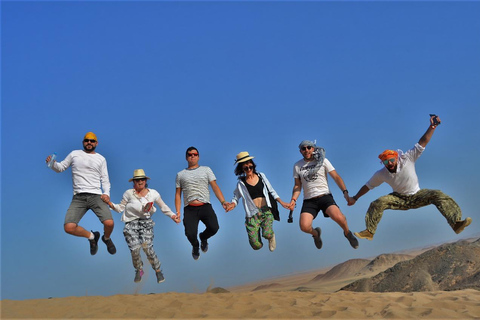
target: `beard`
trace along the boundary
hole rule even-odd
[[[86,144],[88,145],[84,145],[84,151],[88,153],[94,152],[94,151],[96,148],[97,147],[90,144]]]

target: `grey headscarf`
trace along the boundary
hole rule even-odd
[[[314,151],[313,156],[316,161],[316,162],[315,166],[310,169],[307,176],[308,180],[313,180],[318,171],[323,164],[325,157],[325,150],[321,147],[316,146],[316,139],[315,141],[303,140],[299,145],[299,150],[300,148],[309,146],[314,148]]]

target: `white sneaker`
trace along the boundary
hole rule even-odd
[[[276,242],[275,235],[274,233],[271,239],[269,239],[269,249],[272,253],[276,248]]]

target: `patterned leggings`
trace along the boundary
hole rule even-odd
[[[126,241],[131,252],[132,260],[134,268],[138,270],[143,268],[143,264],[140,253],[142,247],[153,269],[158,271],[160,268],[160,262],[153,248],[153,242],[154,234],[153,229],[155,222],[151,219],[146,219],[142,220],[138,219],[126,223],[123,232]]]
[[[255,250],[258,250],[263,247],[260,235],[260,231],[262,232],[262,236],[266,239],[271,239],[274,235],[273,228],[273,224],[274,218],[270,208],[266,207],[261,207],[259,213],[250,218],[246,218],[245,225],[251,247]]]
[[[461,220],[462,215],[460,207],[457,204],[453,199],[439,190],[422,189],[413,195],[403,195],[395,192],[381,197],[371,203],[366,214],[365,220],[367,229],[373,234],[376,232],[377,226],[381,219],[384,211],[388,209],[395,210],[404,210],[420,208],[432,204],[434,204],[447,221],[452,228],[457,221]]]

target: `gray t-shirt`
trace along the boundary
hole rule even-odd
[[[209,185],[211,181],[215,181],[216,178],[213,172],[209,167],[205,166],[200,166],[194,169],[185,169],[177,173],[176,180],[176,188],[181,188],[183,193],[184,202],[184,206],[186,206],[191,202],[195,200],[205,203],[210,203],[210,198]]]

